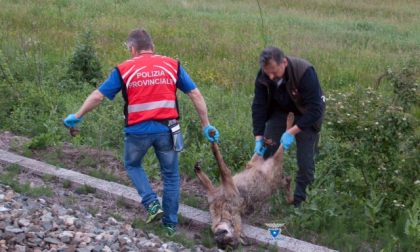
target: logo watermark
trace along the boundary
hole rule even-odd
[[[283,226],[286,224],[282,223],[265,223],[265,224],[267,227],[269,233],[267,238],[266,239],[267,241],[280,240],[284,239],[281,234]]]

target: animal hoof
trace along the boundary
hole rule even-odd
[[[201,172],[201,162],[196,162],[195,166],[194,167],[196,173],[199,172]]]

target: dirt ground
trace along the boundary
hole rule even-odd
[[[74,146],[69,143],[64,143],[59,146],[55,146],[42,149],[31,150],[30,153],[24,148],[25,144],[31,141],[29,138],[18,136],[6,131],[7,132],[0,132],[0,149],[11,151],[30,158],[41,161],[64,168],[88,174],[95,170],[100,171],[104,171],[110,174],[122,184],[131,185],[131,181],[127,176],[120,157],[111,151],[101,150],[78,146]],[[185,176],[181,176],[181,191],[187,195],[191,195],[198,198],[201,198],[200,207],[204,209],[207,207],[206,200],[206,192],[196,179],[189,179]],[[162,180],[150,177],[150,182],[154,190],[161,195],[163,189]]]
[[[110,151],[93,149],[81,146],[74,146],[69,143],[64,143],[59,146],[55,146],[44,149],[27,151],[28,149],[24,148],[25,144],[30,142],[30,139],[21,136],[17,136],[10,132],[0,132],[0,149],[6,150],[41,161],[64,168],[74,170],[85,174],[89,174],[95,171],[105,171],[116,178],[116,182],[127,185],[131,185],[130,179],[127,176],[120,157],[116,154]],[[202,186],[196,178],[191,179],[181,175],[181,199],[191,197],[194,199],[195,207],[208,211],[206,192]],[[260,206],[250,215],[243,217],[243,222],[265,228],[264,223],[272,222],[269,217],[271,209],[269,203]],[[150,182],[154,190],[161,196],[163,186],[161,180],[157,178],[150,178]],[[34,184],[36,179],[34,177]]]

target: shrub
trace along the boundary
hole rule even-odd
[[[82,82],[87,83],[95,87],[102,78],[103,77],[100,62],[96,54],[96,51],[93,45],[93,37],[92,32],[89,30],[82,34],[81,38],[77,44],[74,52],[70,60],[67,72],[67,76],[69,80],[65,83],[71,88],[78,83]]]
[[[61,122],[57,115],[62,113],[64,107],[61,99],[57,99],[60,95],[46,84],[41,86],[35,85],[29,81],[25,81],[19,84],[19,98],[12,102],[13,106],[10,115],[7,119],[7,127],[11,128],[15,133],[32,136],[47,133],[54,135],[63,127]]]
[[[415,93],[414,80],[410,78],[411,74],[404,75],[406,78],[396,77],[408,72],[404,72],[391,76],[392,71],[388,71],[388,78],[393,86],[393,93],[388,96],[381,95],[378,91],[371,88],[366,89],[360,88],[348,94],[337,92],[331,94],[329,108],[327,116],[328,126],[331,130],[333,139],[339,142],[338,151],[342,161],[335,168],[335,174],[339,176],[336,180],[339,191],[352,192],[362,198],[369,199],[372,191],[376,193],[377,201],[382,203],[381,211],[395,219],[399,208],[403,205],[407,206],[413,204],[413,192],[419,192],[414,180],[419,176],[417,169],[413,169],[416,165],[416,157],[418,156],[419,138],[416,134],[416,128],[418,124],[418,119],[410,113],[411,108],[416,102],[411,93],[403,90],[410,89]]]
[[[300,229],[308,229],[320,233],[320,239],[326,239],[328,244],[350,251],[362,249],[362,243],[368,241],[370,247],[374,250],[385,248],[392,250],[407,251],[418,246],[420,239],[416,234],[419,221],[418,199],[420,194],[418,162],[419,151],[418,118],[412,114],[418,107],[418,95],[411,94],[418,92],[413,68],[405,68],[400,71],[388,70],[385,76],[387,81],[392,87],[389,93],[379,91],[373,88],[355,87],[347,92],[330,92],[328,96],[328,107],[325,122],[326,126],[322,134],[322,147],[318,159],[316,179],[309,194],[308,201],[301,210],[296,210],[292,224]],[[338,237],[334,234],[348,233],[348,236]]]
[[[45,149],[48,147],[53,145],[60,140],[56,134],[48,132],[49,133],[43,133],[36,136],[32,138],[30,142],[27,145],[28,148],[32,150],[39,149]]]

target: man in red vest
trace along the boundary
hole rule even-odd
[[[82,121],[84,115],[98,106],[106,96],[111,101],[120,90],[125,101],[124,111],[125,123],[124,164],[128,174],[142,199],[142,203],[148,211],[147,223],[159,220],[161,217],[167,235],[172,236],[175,232],[175,228],[178,221],[177,216],[179,205],[180,180],[178,162],[178,153],[182,148],[182,137],[177,119],[179,118],[176,94],[178,88],[190,97],[199,116],[205,137],[211,142],[218,141],[219,135],[218,130],[209,123],[205,100],[194,83],[178,61],[169,57],[154,54],[154,46],[151,36],[143,29],[136,29],[129,33],[127,45],[132,57],[119,65],[112,71],[108,79],[96,90],[89,95],[77,113],[68,115],[64,120],[64,124],[69,128],[73,128]],[[162,207],[159,202],[156,194],[150,186],[147,175],[142,166],[142,161],[148,149],[153,146],[159,162],[164,186],[163,190]],[[215,136],[210,136],[211,131],[215,132]]]

